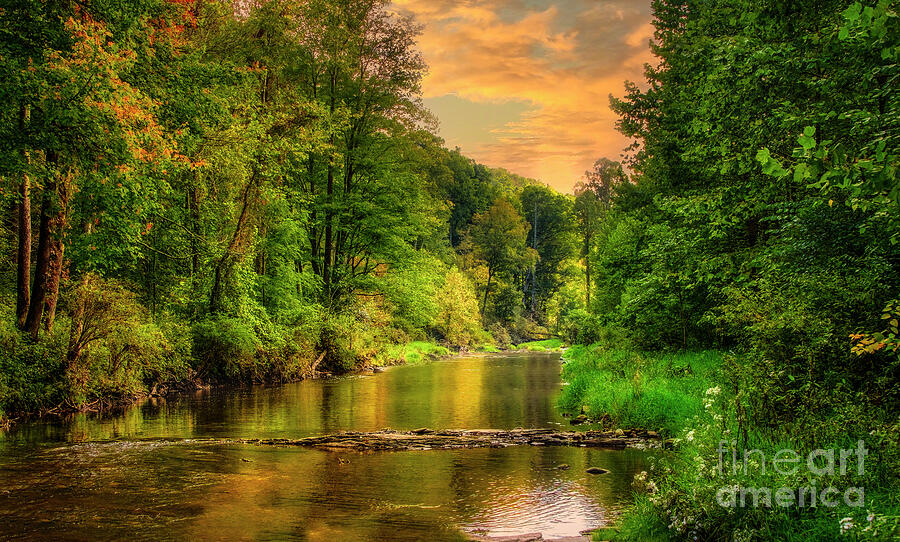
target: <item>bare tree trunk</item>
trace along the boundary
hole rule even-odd
[[[318,276],[322,270],[318,260],[320,251],[319,244],[319,235],[317,206],[313,205],[311,211],[310,227],[308,234],[310,245],[310,263],[314,274]],[[309,193],[310,199],[314,201],[317,194],[317,190],[315,176],[315,166],[314,157],[311,152],[308,159]]]
[[[30,302],[30,279],[32,234],[31,219],[30,180],[27,173],[24,171],[19,189],[19,202],[17,208],[17,232],[18,236],[17,259],[17,288],[16,321],[19,328],[24,328]],[[20,127],[23,131],[28,112],[27,108],[22,106],[20,114]],[[23,156],[27,164],[27,152],[23,150]]]

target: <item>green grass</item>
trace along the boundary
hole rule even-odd
[[[803,542],[834,540],[896,540],[900,533],[900,493],[896,492],[898,455],[896,444],[896,428],[879,431],[840,429],[828,440],[816,440],[793,429],[748,427],[742,433],[735,409],[736,399],[723,384],[723,358],[715,350],[674,354],[653,354],[575,345],[566,352],[563,376],[569,383],[561,394],[560,407],[573,414],[584,408],[589,417],[602,420],[607,427],[658,429],[675,438],[675,451],[652,463],[643,482],[635,481],[636,499],[614,526],[594,532],[593,539],[632,542],[682,540],[774,540]],[[730,487],[798,490],[813,484],[820,488],[835,487],[839,492],[837,507],[760,506],[724,507],[717,501],[717,490]],[[864,474],[857,473],[854,462],[846,473],[808,475],[808,470],[799,469],[800,475],[777,472],[770,461],[782,450],[795,450],[802,459],[815,449],[835,450],[853,449],[861,439],[869,450]],[[768,468],[750,467],[748,472],[713,469],[719,459],[718,445],[742,436],[745,441],[738,446],[767,458]],[[847,506],[840,495],[849,487],[864,487],[864,507]],[[841,520],[853,522],[852,532],[840,536]],[[842,423],[841,414],[825,414]]]
[[[722,359],[719,353],[712,351],[692,352],[677,354],[652,354],[603,349],[596,346],[575,346],[567,350],[562,374],[567,383],[558,403],[564,412],[579,413],[583,410],[593,420],[602,420],[605,427],[623,428],[641,428],[674,434],[684,427],[685,422],[701,411],[704,391],[714,385],[714,375],[721,368]]]
[[[383,350],[382,355],[376,360],[376,364],[383,365],[394,363],[417,364],[447,356],[451,353],[449,349],[431,342],[425,341],[414,341],[409,343],[400,345],[394,345]]]
[[[556,351],[562,348],[564,343],[562,339],[556,338],[526,342],[514,346],[514,349],[519,350],[525,350],[537,352]]]
[[[495,345],[486,343],[477,346],[475,350],[478,352],[494,353],[498,353],[502,351],[500,348]]]

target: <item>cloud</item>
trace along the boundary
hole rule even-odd
[[[422,86],[427,100],[452,95],[474,104],[502,104],[511,102],[530,104],[528,109],[498,128],[492,128],[489,138],[447,138],[449,144],[460,146],[467,154],[488,165],[504,167],[521,174],[540,178],[558,189],[568,191],[597,157],[619,158],[628,141],[615,130],[616,116],[609,110],[609,94],[622,95],[624,80],[642,81],[643,65],[652,59],[647,44],[652,35],[649,1],[613,0],[393,0],[396,10],[412,15],[425,26],[419,45],[431,69]]]

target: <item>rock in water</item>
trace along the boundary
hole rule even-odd
[[[584,423],[588,421],[588,417],[583,414],[581,414],[570,420],[570,424],[575,425],[583,424]]]
[[[561,470],[567,470],[571,467],[567,464],[561,464],[557,466],[556,469]]]
[[[609,473],[609,471],[605,469],[597,467],[591,467],[586,470],[587,473],[594,475],[599,475]]]
[[[483,536],[471,535],[467,538],[469,542],[540,542],[544,540],[541,533],[529,533],[527,534],[504,536]]]

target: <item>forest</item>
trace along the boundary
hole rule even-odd
[[[528,341],[556,338],[568,344],[559,408],[609,429],[638,427],[659,432],[676,451],[636,485],[635,503],[605,535],[618,540],[771,540],[892,539],[900,533],[900,101],[900,5],[895,1],[653,0],[653,63],[612,102],[620,132],[634,142],[618,160],[602,156],[567,195],[534,180],[475,162],[437,136],[436,118],[422,104],[421,82],[428,68],[417,49],[418,23],[393,13],[387,0],[275,0],[251,4],[190,0],[8,0],[0,10],[0,214],[0,416],[128,401],[163,386],[279,382],[408,361],[422,354],[510,349]],[[799,488],[807,479],[771,472],[713,473],[718,446],[759,451],[853,448],[863,440],[869,452],[865,472],[832,475],[830,485],[865,488],[865,507],[717,507],[720,485]]]
[[[420,85],[426,67],[416,48],[416,24],[389,12],[385,1],[269,1],[251,10],[215,2],[98,2],[11,2],[3,8],[2,206],[2,345],[0,407],[10,413],[130,398],[165,382],[264,382],[296,380],[320,370],[343,372],[365,364],[392,362],[389,346],[428,340],[456,349],[493,348],[548,334],[546,325],[559,310],[559,289],[577,264],[571,199],[535,181],[475,163],[434,136],[435,120],[421,104]]]

